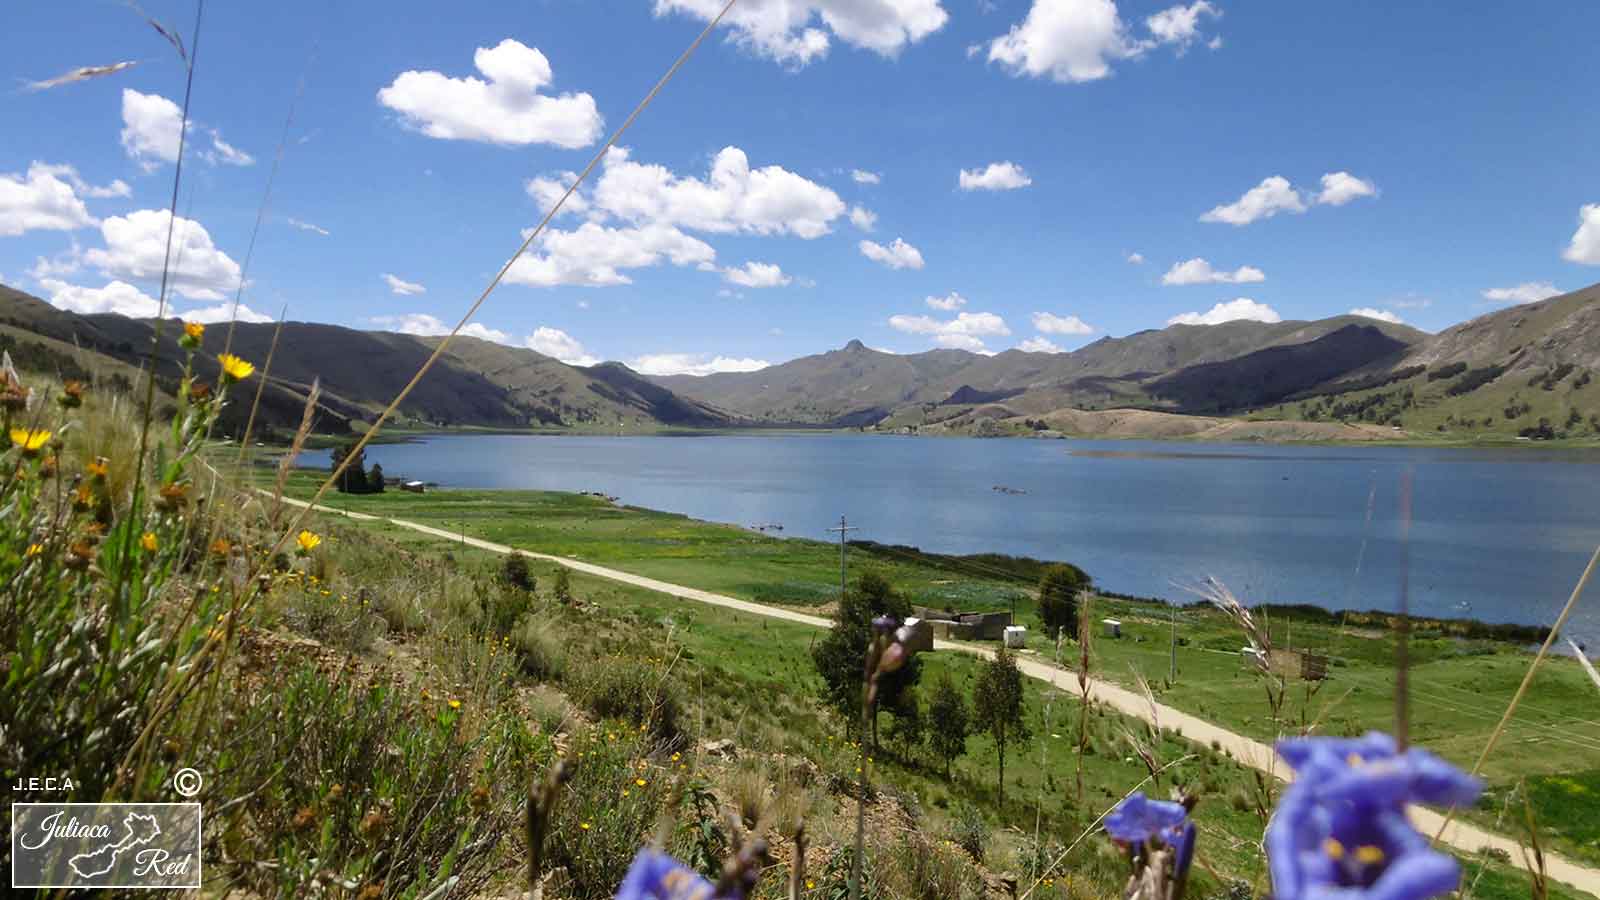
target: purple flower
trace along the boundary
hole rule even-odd
[[[638,852],[615,896],[615,900],[715,900],[715,886],[694,870],[668,855],[646,847]]]
[[[879,633],[887,634],[894,632],[899,625],[899,620],[893,616],[887,615],[882,615],[873,619],[872,623],[875,630]]]
[[[1457,889],[1460,869],[1452,858],[1432,849],[1427,838],[1414,829],[1405,814],[1407,804],[1466,805],[1476,801],[1483,784],[1425,750],[1412,749],[1400,754],[1393,738],[1376,732],[1357,739],[1305,738],[1280,741],[1277,751],[1296,772],[1296,780],[1282,796],[1265,836],[1275,900],[1423,900]]]
[[[1189,821],[1187,809],[1181,803],[1148,799],[1142,792],[1135,792],[1118,804],[1104,819],[1105,831],[1116,841],[1142,850],[1152,838],[1177,850],[1176,871],[1180,874],[1187,871],[1193,855],[1195,839],[1195,826]]]

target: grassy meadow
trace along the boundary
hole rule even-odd
[[[614,505],[601,498],[556,492],[436,490],[426,494],[330,495],[330,505],[433,525],[493,541],[579,559],[673,582],[776,605],[823,610],[837,593],[838,546],[804,539],[782,539],[673,514]],[[1132,688],[1142,675],[1161,702],[1264,741],[1314,723],[1322,733],[1355,735],[1371,730],[1393,731],[1395,634],[1381,617],[1353,613],[1340,624],[1286,612],[1266,617],[1275,645],[1327,654],[1330,677],[1319,685],[1290,679],[1282,721],[1272,721],[1258,677],[1240,660],[1241,634],[1233,623],[1214,609],[1188,606],[1177,611],[1176,681],[1170,681],[1173,625],[1170,607],[1126,599],[1095,598],[1096,616],[1120,619],[1123,638],[1095,642],[1098,675]],[[1600,864],[1600,830],[1590,816],[1568,814],[1591,803],[1600,773],[1600,714],[1595,713],[1594,687],[1571,659],[1548,658],[1482,772],[1490,783],[1489,802],[1466,816],[1481,825],[1506,831],[1501,806],[1525,784],[1546,837],[1563,853]],[[1454,623],[1419,623],[1409,639],[1412,739],[1465,768],[1475,763],[1532,658],[1521,643],[1462,637]],[[1019,620],[1033,628],[1028,650],[1048,660],[1056,650],[1038,629],[1031,583],[1037,568],[1027,562],[923,555],[891,548],[850,549],[853,570],[877,569],[918,604],[965,609],[1017,609]],[[306,495],[320,482],[313,471],[294,474],[289,491]],[[1069,666],[1077,655],[1071,645],[1061,651]],[[726,611],[707,611],[702,617],[729,616]],[[404,530],[386,528],[398,540]]]

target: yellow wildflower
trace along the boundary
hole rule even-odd
[[[152,532],[145,532],[141,538],[141,544],[144,550],[148,552],[156,552],[159,548],[159,543],[156,535]]]
[[[301,530],[297,538],[297,543],[301,552],[308,553],[316,548],[322,541],[321,537],[314,533],[308,530]]]
[[[184,322],[184,336],[197,340],[202,337],[205,330],[205,324],[197,322]]]
[[[96,478],[103,478],[107,477],[109,470],[109,460],[104,457],[95,457],[97,458],[86,466],[86,471],[89,476]]]
[[[579,823],[582,830],[587,831],[591,829],[590,823],[586,822]]]
[[[231,552],[232,546],[230,542],[222,538],[218,538],[211,543],[210,550],[214,555],[225,557]]]
[[[32,430],[25,428],[12,428],[9,433],[10,438],[13,444],[21,448],[25,454],[31,455],[35,453],[47,443],[52,436],[52,432],[48,430]]]
[[[222,354],[218,358],[223,374],[223,380],[229,382],[242,380],[249,377],[255,370],[254,365],[237,356],[230,354]]]
[[[451,709],[455,710],[459,710],[462,705],[460,700],[456,699],[452,699],[448,701],[448,705]]]
[[[35,557],[40,555],[43,551],[43,545],[36,543],[31,543],[26,549],[25,556],[30,557]]]
[[[635,781],[635,785],[641,788],[647,786],[647,781],[642,778],[636,778]]]

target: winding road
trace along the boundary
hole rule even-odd
[[[574,559],[520,549],[407,520],[344,511],[320,505],[316,511],[357,520],[382,522],[498,554],[519,553],[527,557],[560,564],[571,570],[692,601],[819,628],[832,627],[827,618],[696,589]],[[1179,732],[1183,738],[1206,745],[1218,746],[1237,761],[1281,780],[1291,780],[1292,772],[1278,765],[1277,755],[1267,745],[1194,716],[1150,700],[1143,694],[1091,677],[1090,698],[1130,716]],[[1507,853],[1513,861],[1522,859],[1518,842],[1451,819],[1439,840],[1468,855],[1489,847]],[[1544,857],[1548,877],[1600,898],[1600,871],[1546,851]],[[1027,657],[1017,658],[1021,673],[1070,693],[1078,693],[1077,674]],[[1429,809],[1412,807],[1409,814],[1420,831],[1432,835],[1447,823],[1444,816]],[[994,652],[982,646],[936,639],[933,648],[992,658]],[[285,497],[285,502],[305,509],[309,503]]]

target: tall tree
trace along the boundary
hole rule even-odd
[[[977,728],[988,733],[995,743],[998,760],[998,789],[1000,804],[1004,803],[1004,769],[1008,745],[1026,742],[1031,735],[1024,717],[1024,695],[1020,672],[1012,654],[1002,647],[993,658],[984,664],[974,685],[973,706]]]
[[[1047,566],[1042,576],[1039,587],[1038,612],[1047,635],[1054,638],[1063,633],[1070,637],[1077,638],[1077,595],[1089,586],[1089,579],[1083,571],[1075,567],[1062,564]]]
[[[368,491],[372,493],[380,493],[384,492],[385,486],[385,478],[381,464],[375,462],[372,466],[368,474]]]
[[[873,633],[871,620],[883,614],[903,619],[911,614],[910,602],[895,591],[887,579],[875,572],[865,572],[842,597],[835,617],[835,625],[813,649],[813,661],[823,681],[823,698],[849,723],[860,721],[863,696],[865,659]],[[916,683],[920,675],[920,664],[915,655],[900,669],[879,679],[877,709],[893,712],[899,708],[901,693]],[[872,737],[876,743],[876,725],[874,721]]]
[[[966,752],[967,739],[971,728],[969,711],[965,700],[954,684],[949,675],[945,674],[935,685],[928,706],[928,739],[935,756],[943,761],[946,780],[950,777],[952,761]]]
[[[368,478],[364,463],[364,450],[355,450],[355,443],[334,448],[331,455],[332,468],[336,470],[348,458],[349,463],[335,484],[337,491],[348,493],[365,493],[368,489]]]

